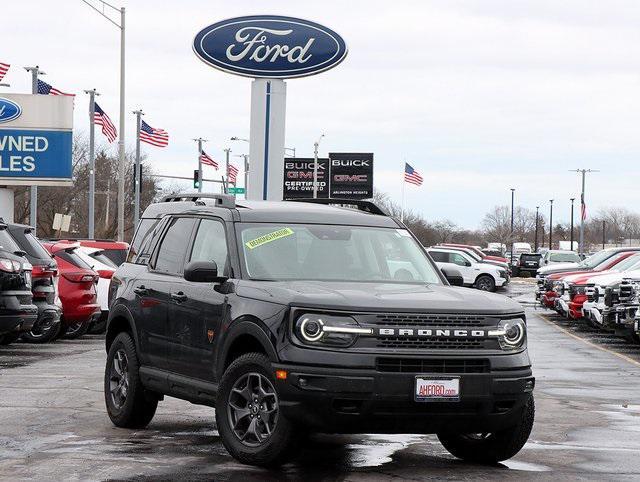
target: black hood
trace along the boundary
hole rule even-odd
[[[520,313],[524,310],[519,304],[504,296],[475,289],[432,284],[427,285],[388,283],[297,281],[277,282],[243,280],[238,282],[236,289],[238,296],[291,306],[311,307],[344,311],[401,312],[475,313],[492,314]]]

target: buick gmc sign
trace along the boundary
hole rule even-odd
[[[332,30],[319,24],[306,20],[288,17],[268,16],[250,16],[234,18],[215,23],[201,30],[194,39],[193,48],[197,56],[208,65],[233,74],[255,78],[294,78],[316,74],[338,65],[347,56],[347,47],[342,37]]]

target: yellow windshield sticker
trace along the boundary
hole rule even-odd
[[[275,240],[283,238],[294,234],[293,230],[289,228],[284,228],[264,235],[249,241],[244,244],[250,249],[253,249],[262,245],[266,244]]]

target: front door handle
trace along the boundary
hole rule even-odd
[[[176,293],[171,293],[171,295],[170,295],[173,300],[179,303],[183,302],[187,300],[187,295],[186,295],[181,291],[180,291]]]
[[[148,294],[148,291],[143,284],[134,288],[134,293],[138,295],[143,296]]]

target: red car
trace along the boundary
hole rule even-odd
[[[100,239],[57,239],[55,240],[48,240],[52,242],[76,243],[82,246],[102,249],[104,254],[107,257],[119,267],[126,259],[127,254],[129,247],[129,243],[124,242]]]
[[[62,322],[61,333],[67,338],[76,338],[86,333],[92,321],[100,316],[101,309],[97,299],[96,285],[100,276],[84,261],[75,252],[80,245],[61,242],[46,242],[42,245],[52,254],[57,263],[60,276],[58,283],[59,298],[62,304]]]
[[[575,275],[584,275],[587,277],[593,276],[594,273],[600,273],[611,269],[625,259],[638,253],[637,251],[633,251],[629,252],[622,252],[607,259],[601,264],[596,266],[593,270],[585,271],[571,271],[558,273],[549,275],[546,279],[552,282],[563,280],[565,277]],[[544,305],[550,308],[554,308],[556,305],[556,299],[563,294],[553,289],[551,289],[542,295],[542,301]],[[582,302],[583,304],[587,297]]]

